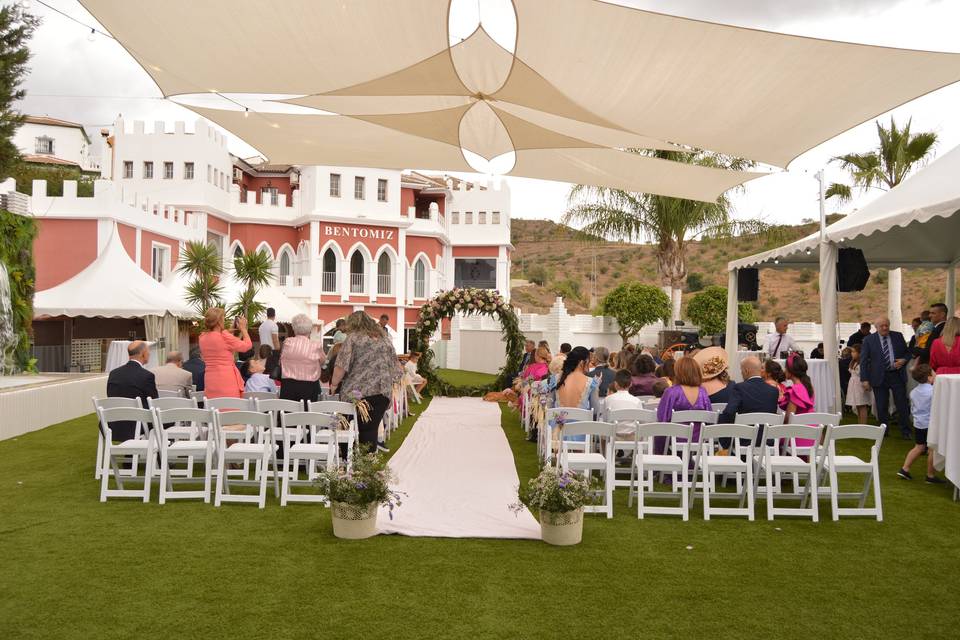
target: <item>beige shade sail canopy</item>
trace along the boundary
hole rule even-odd
[[[481,26],[463,42],[448,46],[448,0],[320,2],[293,0],[280,4],[230,0],[166,0],[161,11],[149,0],[81,0],[140,63],[166,95],[203,92],[301,95],[287,102],[333,112],[340,117],[300,113],[286,119],[272,113],[238,122],[227,110],[195,109],[264,152],[272,162],[411,167],[461,171],[467,163],[441,147],[467,150],[489,159],[515,151],[514,175],[600,185],[712,201],[723,191],[760,174],[731,172],[719,181],[711,171],[690,171],[688,165],[625,153],[624,149],[698,148],[781,166],[803,152],[849,128],[923,94],[960,80],[960,54],[923,52],[812,39],[674,17],[592,0],[515,0],[517,42],[513,53],[496,43]],[[288,134],[266,135],[264,121],[295,130]]]

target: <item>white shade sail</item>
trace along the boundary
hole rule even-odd
[[[106,245],[96,260],[80,272],[59,285],[36,293],[34,297],[34,317],[114,317],[131,318],[152,315],[162,316],[168,313],[180,317],[188,318],[196,315],[193,309],[174,291],[155,280],[137,266],[123,247],[114,225]]]
[[[592,0],[514,0],[517,33],[514,53],[497,44],[481,27],[460,43],[447,45],[449,0],[319,2],[294,0],[278,4],[230,0],[166,0],[161,11],[151,0],[81,0],[140,63],[166,95],[204,92],[300,95],[287,101],[340,115],[259,113],[239,120],[240,111],[195,109],[248,142],[275,162],[470,171],[460,148],[489,159],[516,152],[512,175],[599,185],[707,201],[760,174],[743,172],[693,171],[684,163],[637,157],[624,149],[672,149],[681,145],[783,166],[799,154],[853,126],[923,94],[960,80],[960,54],[914,51],[828,41],[679,18]]]

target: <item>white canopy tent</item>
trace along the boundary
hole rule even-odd
[[[763,174],[697,167],[626,150],[706,149],[779,166],[836,134],[916,97],[960,80],[960,54],[923,52],[827,41],[679,18],[593,0],[513,0],[517,28],[512,50],[497,43],[481,25],[461,43],[449,43],[450,0],[356,0],[348,3],[293,0],[278,5],[230,0],[167,0],[161,7],[152,0],[82,0],[83,5],[105,26],[153,78],[165,96],[192,94],[229,95],[222,109],[191,107],[259,149],[271,162],[471,171],[465,151],[488,159],[514,156],[508,175],[590,184],[712,202],[725,190]],[[246,114],[242,94],[285,96],[286,113],[264,110]]]
[[[111,317],[128,318],[171,315],[176,317],[187,318],[194,316],[194,312],[182,297],[149,276],[131,259],[124,248],[114,225],[104,249],[94,261],[80,272],[57,286],[36,293],[34,297],[34,317],[39,318],[63,316],[72,317]]]
[[[956,270],[960,261],[960,146],[942,156],[884,195],[857,211],[827,227],[823,231],[778,248],[728,263],[729,276],[726,344],[737,344],[737,273],[742,268],[804,268],[819,265],[821,310],[825,356],[836,363],[838,336],[825,328],[837,326],[837,250],[843,246],[861,249],[869,266],[896,269],[903,267],[922,268],[943,268],[947,270],[945,301],[949,309],[956,308]],[[900,300],[899,282],[891,281],[891,305],[899,310]]]

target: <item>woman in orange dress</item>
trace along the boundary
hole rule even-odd
[[[242,334],[240,339],[224,329],[224,310],[220,308],[211,308],[206,312],[204,321],[207,331],[201,334],[199,341],[202,357],[206,366],[204,380],[206,398],[232,397],[241,398],[244,387],[244,382],[235,362],[235,354],[252,349],[252,342],[247,330],[247,320],[243,317],[237,317],[235,324]]]

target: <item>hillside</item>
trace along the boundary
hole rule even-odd
[[[513,302],[526,312],[543,312],[549,309],[557,295],[563,295],[567,308],[574,313],[588,313],[591,306],[592,263],[595,255],[597,264],[597,299],[621,282],[635,280],[659,285],[653,246],[601,241],[568,227],[545,220],[512,219],[512,242],[514,246],[511,293]],[[760,272],[760,296],[757,304],[760,320],[772,320],[775,315],[785,315],[794,321],[819,321],[818,273],[815,269],[800,271],[767,269]],[[688,272],[695,289],[698,276],[703,286],[727,284],[726,262],[772,247],[752,236],[732,239],[688,243]],[[840,293],[839,306],[840,321],[845,322],[874,319],[885,312],[887,301],[886,271],[873,269],[870,284],[860,293]],[[903,314],[906,322],[933,302],[942,301],[946,284],[945,272],[938,270],[905,270],[903,284]],[[787,242],[807,235],[816,229],[815,223],[786,228]],[[684,294],[684,304],[695,292],[686,287]]]

